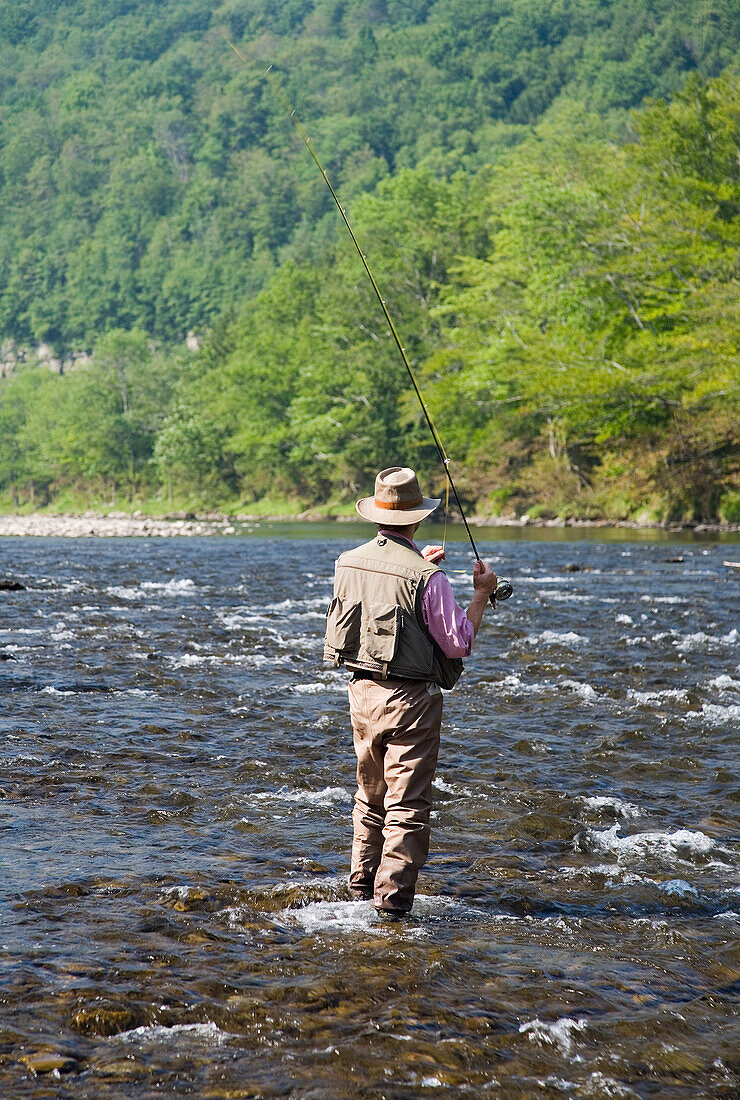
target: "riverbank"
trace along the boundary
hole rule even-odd
[[[88,513],[81,515],[59,515],[33,513],[26,515],[0,514],[0,536],[39,537],[150,537],[195,536],[221,534],[236,534],[237,529],[227,517],[203,517],[191,516],[187,518],[157,517],[119,513],[100,514]]]
[[[296,515],[244,515],[230,516],[215,512],[196,514],[173,513],[157,517],[135,513],[114,512],[104,513],[87,512],[81,515],[36,513],[24,514],[0,514],[0,537],[158,537],[220,535],[239,535],[262,523],[305,522],[364,523],[358,516],[332,516],[313,510]],[[600,519],[542,519],[525,516],[488,517],[476,515],[469,520],[471,526],[491,528],[551,528],[653,530],[705,533],[727,533],[740,532],[740,524],[705,524],[687,525],[632,521],[615,521]]]

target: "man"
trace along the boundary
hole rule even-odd
[[[348,691],[357,763],[357,789],[353,814],[354,835],[349,888],[358,900],[372,900],[378,913],[392,919],[401,919],[412,909],[417,876],[428,855],[431,791],[439,747],[443,688],[452,688],[462,672],[462,657],[468,656],[497,579],[490,566],[475,562],[473,599],[465,613],[456,603],[447,577],[435,564],[445,556],[441,546],[419,550],[412,539],[420,523],[436,509],[441,501],[423,497],[416,475],[410,468],[392,467],[377,474],[374,497],[362,498],[355,507],[362,517],[378,525],[375,539],[340,556],[336,563],[333,599],[328,609],[324,656],[336,665],[344,664],[352,673]]]

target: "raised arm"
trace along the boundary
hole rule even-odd
[[[467,616],[473,626],[474,636],[478,633],[486,606],[495,590],[498,582],[497,576],[489,565],[480,561],[475,561],[473,579],[474,587],[474,594],[471,602],[467,610]]]

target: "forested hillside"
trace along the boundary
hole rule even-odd
[[[56,2],[0,2],[0,332],[7,378],[0,380],[0,488],[9,504],[158,499],[160,510],[180,503],[249,506],[262,495],[294,497],[302,503],[350,498],[380,464],[412,460],[434,480],[440,474],[356,256],[339,230],[330,196],[261,72],[274,63],[356,225],[457,463],[466,496],[484,510],[694,519],[738,518],[738,295],[740,94],[733,67],[740,42],[740,3],[690,0],[289,0]],[[90,351],[93,359],[60,377],[23,354],[43,341],[59,359]],[[197,354],[182,345],[191,329],[205,341]],[[225,44],[233,37],[249,61],[242,65]]]
[[[269,62],[285,73],[285,83],[346,202],[402,168],[422,165],[439,177],[489,164],[564,92],[603,114],[638,104],[645,95],[669,95],[694,68],[715,76],[737,55],[740,8],[736,0],[300,0],[75,0],[2,0],[0,18],[0,334],[25,344],[49,341],[60,354],[91,346],[108,328],[138,326],[164,341],[182,338],[263,285],[281,258],[304,258],[336,233],[326,194],[261,73]],[[224,44],[224,36],[234,37],[252,64],[243,67]]]

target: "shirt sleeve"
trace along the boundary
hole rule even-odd
[[[422,602],[422,615],[432,637],[448,657],[466,657],[470,655],[475,634],[473,625],[462,608],[456,603],[448,577],[441,570],[432,575],[426,585]]]

